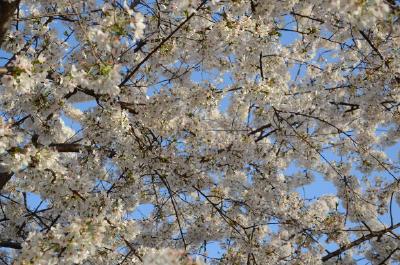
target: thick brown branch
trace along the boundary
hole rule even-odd
[[[8,241],[0,241],[0,248],[7,248],[18,249],[22,249],[22,247],[20,243]]]
[[[12,172],[0,172],[0,192],[2,189],[11,178],[13,174]]]
[[[330,253],[323,257],[322,256],[322,261],[324,262],[336,256],[338,256],[346,251],[363,243],[364,242],[376,237],[380,237],[387,233],[392,231],[399,227],[400,227],[400,223],[397,223],[397,224],[385,229],[377,231],[374,231],[355,240],[341,247],[335,251]]]
[[[0,0],[0,46],[6,33],[10,26],[11,19],[20,2],[19,0],[14,1],[10,3],[6,0]]]
[[[53,147],[59,152],[79,152],[79,151],[84,149],[86,147],[80,144],[72,143],[55,143],[48,146]]]

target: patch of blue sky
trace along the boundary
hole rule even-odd
[[[219,242],[213,241],[206,241],[205,248],[201,249],[203,250],[203,253],[200,252],[201,255],[202,253],[205,257],[205,260],[206,262],[213,259],[217,259],[221,258],[225,251],[223,251],[221,247]]]
[[[87,100],[89,101],[85,101],[73,103],[73,106],[77,108],[82,111],[87,111],[94,108],[98,107],[98,105],[96,101],[94,100]]]
[[[301,34],[298,33],[294,31],[280,30],[279,29],[280,37],[280,43],[285,46],[289,46],[293,44],[293,43],[297,41],[301,38]],[[293,20],[293,17],[291,16],[285,16],[286,27],[284,28],[291,30],[295,30],[295,23],[291,20]]]
[[[149,203],[145,203],[138,205],[135,209],[135,210],[128,214],[127,218],[129,219],[138,220],[145,220],[149,218],[154,212],[156,208],[155,208],[153,204]]]
[[[291,175],[295,172],[303,173],[301,174],[306,175],[311,178],[311,183],[305,184],[295,189],[306,201],[313,202],[318,198],[322,196],[331,194],[332,195],[336,194],[337,191],[335,186],[331,182],[326,180],[323,175],[319,172],[308,170],[306,173],[303,169],[299,171],[299,167],[296,162],[292,162],[283,175]]]
[[[48,208],[49,204],[49,202],[41,198],[40,195],[36,194],[37,193],[28,192],[26,196],[27,196],[27,203],[28,209],[32,212],[40,211],[45,209]]]
[[[368,178],[374,183],[373,178],[379,176],[390,183],[390,182],[394,181],[392,174],[394,173],[387,171],[384,167],[379,168],[374,171],[368,174]],[[322,154],[331,162],[340,163],[341,161],[346,162],[347,157],[341,157],[330,151],[327,151]],[[357,177],[357,179],[361,180],[365,174],[360,171],[358,167],[360,166],[359,163],[353,163],[350,172],[353,176]],[[379,220],[385,224],[390,224],[391,219],[391,215],[390,211],[386,212],[386,213],[379,216]],[[400,206],[394,199],[392,202],[392,214],[397,212],[397,216],[398,221],[400,221],[400,217],[398,213],[400,213]],[[399,151],[399,144],[395,144],[397,145],[391,147],[384,150],[386,154],[390,155],[394,150]],[[328,187],[329,185],[334,186],[329,182],[321,186],[315,188],[317,189],[313,189],[313,193],[318,192],[319,189]],[[344,202],[342,202],[339,209],[343,212],[345,212]],[[377,163],[371,155],[369,158],[372,162]],[[387,202],[390,208],[389,202]],[[393,151],[390,149],[393,148]]]
[[[75,120],[70,118],[63,113],[61,115],[61,119],[62,119],[65,125],[71,128],[75,131],[78,131],[82,129],[81,124]]]
[[[8,59],[11,59],[13,55],[11,53],[5,52],[6,51],[0,49],[0,65],[3,66],[10,60]]]

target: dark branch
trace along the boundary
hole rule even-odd
[[[20,243],[8,241],[0,241],[0,248],[7,248],[18,249],[22,249],[22,247]]]
[[[372,42],[368,36],[361,30],[359,31],[362,36],[367,42],[371,47],[378,55],[383,62],[387,65],[387,63],[386,63],[384,58],[380,52],[377,48]]]
[[[330,253],[323,257],[322,256],[322,261],[324,262],[336,256],[340,255],[346,251],[363,243],[364,242],[376,237],[380,237],[387,233],[392,231],[399,227],[400,227],[400,223],[397,223],[397,224],[388,228],[382,230],[376,231],[374,231],[355,240],[341,247],[335,251]]]
[[[0,46],[2,42],[6,33],[10,26],[11,19],[15,12],[18,6],[20,1],[19,0],[13,1],[15,2],[10,3],[6,0],[0,0]]]
[[[12,172],[0,172],[0,192],[2,189],[11,178],[13,174]]]

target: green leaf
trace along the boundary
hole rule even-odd
[[[112,70],[113,69],[112,65],[104,65],[104,64],[100,66],[100,74],[104,76],[108,75]]]

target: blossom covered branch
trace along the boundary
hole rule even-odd
[[[397,154],[400,136],[400,31],[399,6],[396,1],[268,0],[128,0],[0,1],[0,261],[5,264],[214,264],[218,265],[245,264],[356,264],[360,258],[372,264],[392,264],[400,262],[399,218],[400,162]]]

